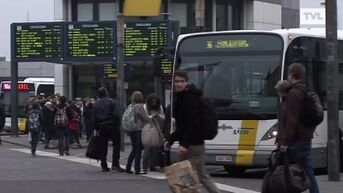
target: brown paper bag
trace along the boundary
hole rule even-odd
[[[200,193],[201,191],[201,186],[197,173],[193,169],[190,161],[186,160],[184,161],[178,162],[166,168],[166,175],[168,183],[170,188],[173,193]]]

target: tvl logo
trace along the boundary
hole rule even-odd
[[[312,9],[306,8],[304,8],[300,10],[300,24],[303,25],[325,25],[325,9],[321,8]]]

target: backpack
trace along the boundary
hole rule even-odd
[[[54,120],[54,122],[55,126],[60,127],[64,127],[68,126],[68,122],[67,113],[66,107],[62,108],[58,108],[55,115]]]
[[[302,124],[308,128],[312,129],[313,131],[323,120],[324,116],[324,112],[323,107],[320,101],[320,99],[317,93],[311,90],[305,89],[306,88],[301,88],[299,89],[303,92],[305,97],[304,102],[304,112],[302,120]]]
[[[204,140],[211,140],[215,138],[218,132],[218,121],[216,112],[213,106],[210,101],[207,100],[202,97],[200,97],[200,128]]]
[[[137,130],[137,126],[135,121],[134,110],[133,106],[130,104],[125,111],[122,118],[122,126],[123,130],[128,132],[135,131]]]
[[[40,112],[37,110],[31,110],[30,112],[29,110],[27,122],[27,126],[31,133],[32,132],[39,132],[42,126],[41,124],[40,117]]]

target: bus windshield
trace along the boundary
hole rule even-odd
[[[269,119],[276,118],[278,98],[274,90],[274,86],[281,77],[281,70],[283,47],[283,41],[281,36],[263,33],[251,33],[241,34],[219,34],[203,35],[187,37],[180,42],[178,46],[176,67],[187,71],[189,75],[189,81],[203,91],[204,97],[210,99],[216,107],[220,119]]]

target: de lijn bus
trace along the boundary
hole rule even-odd
[[[20,132],[25,132],[25,128],[26,118],[24,110],[29,100],[29,98],[35,95],[35,90],[34,83],[28,83],[20,81],[18,83],[18,127]],[[4,104],[6,115],[6,120],[4,130],[8,132],[12,131],[11,130],[11,82],[9,81],[1,81],[0,89],[0,103]]]
[[[189,82],[203,91],[203,95],[214,104],[218,117],[218,135],[213,139],[205,142],[205,160],[207,165],[217,165],[222,166],[230,173],[244,172],[248,168],[267,167],[267,159],[272,150],[276,149],[275,141],[277,134],[278,124],[277,120],[279,99],[274,89],[275,84],[280,80],[287,79],[286,70],[289,65],[295,62],[302,63],[306,68],[306,84],[318,93],[325,108],[327,107],[326,80],[326,50],[325,29],[284,29],[272,31],[244,31],[210,32],[187,34],[179,36],[176,47],[174,59],[174,69],[184,69],[189,73]],[[315,130],[312,147],[313,168],[327,168],[327,118],[326,113],[324,120]],[[342,148],[343,110],[343,31],[338,31],[339,42],[338,47],[339,83],[339,106],[340,148],[342,153]],[[171,161],[177,161],[176,151],[178,144],[172,146]]]

